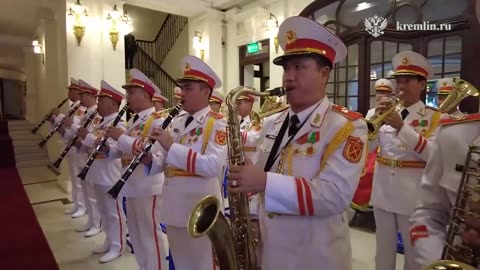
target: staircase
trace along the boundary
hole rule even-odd
[[[173,98],[173,89],[177,85],[175,81],[161,66],[163,62],[174,45],[178,37],[187,25],[188,23],[188,18],[183,16],[168,14],[154,41],[136,40],[137,52],[134,57],[133,62],[133,66],[143,72],[147,76],[162,90],[162,94],[169,99],[168,106],[172,106]]]
[[[42,150],[38,145],[42,138],[36,134],[32,134],[31,130],[36,126],[24,120],[14,120],[12,121],[8,121],[9,134],[12,140],[12,143],[14,147],[16,166],[17,168],[32,167],[46,166],[50,164],[48,153],[46,147]]]

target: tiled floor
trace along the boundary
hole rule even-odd
[[[103,242],[104,235],[100,234],[92,238],[84,238],[82,233],[75,232],[74,228],[81,226],[87,217],[73,219],[68,215],[63,214],[64,210],[71,206],[62,203],[61,199],[68,198],[68,195],[63,192],[54,180],[55,176],[45,167],[39,167],[35,168],[23,168],[19,170],[25,188],[32,204],[35,212],[57,261],[62,270],[86,270],[84,269],[101,270],[137,269],[134,256],[132,254],[126,253],[118,259],[106,264],[98,264],[99,255],[92,255],[91,251],[94,245]],[[353,256],[353,270],[374,270],[375,238],[373,234],[354,229],[351,232]],[[397,270],[403,269],[403,255],[397,255]]]

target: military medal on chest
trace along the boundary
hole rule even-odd
[[[203,132],[203,128],[201,127],[199,128],[193,129],[189,134],[188,143],[191,144],[195,143],[198,139],[198,138]]]
[[[318,141],[319,143],[320,136],[320,132],[316,131],[318,132],[314,132],[308,133],[297,139],[295,142],[298,146],[299,147],[294,150],[294,154],[297,154],[303,156],[309,156],[314,154],[315,152],[315,145]]]

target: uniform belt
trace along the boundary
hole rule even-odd
[[[244,151],[247,152],[256,152],[256,147],[245,147],[244,145]]]
[[[377,157],[377,162],[378,162],[383,165],[386,166],[393,168],[425,168],[427,162],[423,161],[414,161],[402,160],[387,158],[380,156]]]
[[[201,176],[184,170],[178,169],[174,167],[166,167],[164,171],[165,176],[168,177],[174,177],[178,176],[189,177],[199,177]]]

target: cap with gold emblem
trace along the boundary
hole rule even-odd
[[[382,91],[392,93],[394,88],[393,84],[390,80],[383,78],[381,78],[375,82],[375,86],[374,86],[376,91]]]
[[[78,90],[79,88],[79,84],[77,80],[73,78],[70,78],[70,85],[66,88],[69,89],[74,89]]]
[[[99,97],[109,97],[113,99],[118,102],[121,102],[125,97],[125,95],[121,92],[117,90],[112,86],[109,84],[104,80],[102,80],[101,83],[101,87],[100,92],[96,95]]]
[[[315,54],[323,56],[330,61],[332,65],[343,60],[347,54],[347,50],[342,40],[330,31],[329,29],[315,21],[305,17],[296,16],[288,18],[280,25],[278,35],[279,44],[284,52],[284,54],[274,59],[273,63],[277,65],[282,65],[283,60],[287,57],[293,55],[298,55]]]
[[[418,53],[411,51],[402,51],[395,55],[392,59],[392,64],[394,71],[393,76],[412,75],[410,76],[418,75],[423,77],[426,79],[434,75],[434,71],[432,66],[424,56]]]
[[[222,84],[221,81],[215,72],[203,61],[197,57],[188,55],[183,58],[182,63],[183,73],[183,77],[179,78],[180,81],[185,80],[204,81],[212,89],[220,88]]]
[[[144,74],[140,71],[137,69],[131,69],[130,72],[130,79],[131,77],[130,83],[127,84],[122,86],[122,88],[127,89],[135,87],[143,89],[153,97],[156,91],[155,91],[153,82]]]
[[[212,94],[210,98],[210,102],[218,102],[216,103],[222,104],[224,101],[224,96],[217,90],[213,90]]]
[[[239,95],[238,100],[247,100],[253,103],[256,101],[257,101],[260,99],[256,96],[254,96],[249,94],[245,94],[240,96]]]
[[[97,95],[98,91],[99,90],[89,84],[83,80],[80,79],[78,82],[79,84],[79,93],[81,94],[86,93],[94,95]]]
[[[453,89],[454,89],[454,85],[453,78],[442,78],[437,81],[436,86],[437,94],[440,95],[446,95],[450,94]]]

